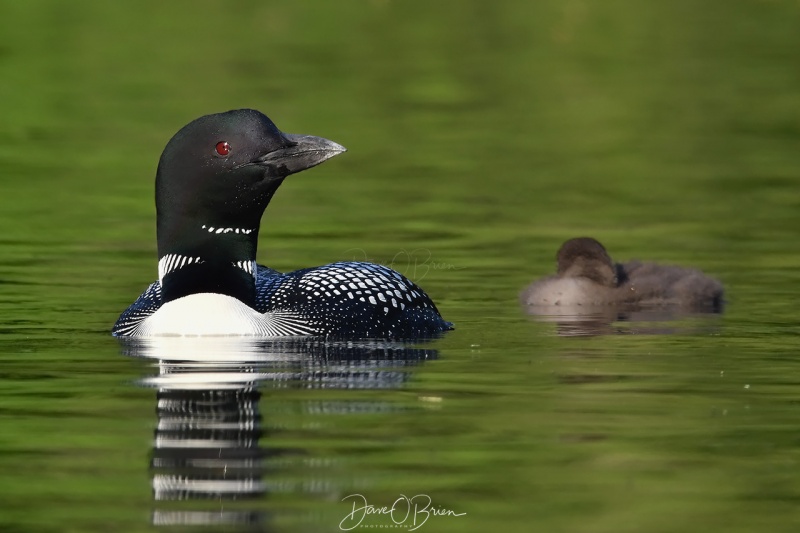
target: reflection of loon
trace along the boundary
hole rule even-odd
[[[155,471],[162,472],[153,476],[154,499],[159,500],[177,500],[208,496],[258,495],[266,490],[260,479],[260,463],[265,453],[257,446],[261,434],[261,416],[258,409],[259,392],[251,388],[229,390],[183,390],[161,389],[158,394],[158,422],[152,464]],[[185,472],[195,472],[201,476],[189,477]]]
[[[299,460],[303,465],[314,464],[315,459],[308,449],[262,445],[261,437],[278,436],[284,429],[279,425],[263,423],[260,405],[263,388],[373,389],[402,387],[410,373],[403,367],[412,367],[438,355],[435,350],[409,348],[405,344],[374,341],[327,342],[312,338],[278,341],[215,338],[211,339],[162,338],[156,339],[125,340],[122,351],[127,355],[157,359],[159,374],[141,379],[140,384],[158,388],[158,419],[152,459],[154,499],[161,502],[196,499],[235,500],[258,498],[270,492],[329,493],[337,489],[333,480],[315,478],[307,481],[280,480],[281,468],[296,470]],[[266,514],[252,510],[218,510],[178,509],[173,507],[155,510],[153,523],[163,525],[260,524],[267,520]],[[388,402],[321,400],[301,400],[296,414],[320,416],[392,411],[399,408]]]

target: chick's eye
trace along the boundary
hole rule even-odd
[[[217,153],[221,156],[226,156],[230,153],[231,149],[231,147],[228,142],[224,141],[222,141],[217,143],[215,148]]]

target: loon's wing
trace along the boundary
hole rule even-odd
[[[319,267],[300,270],[285,274],[259,277],[257,285],[256,309],[262,313],[291,313],[321,335],[408,338],[428,336],[452,329],[452,324],[442,318],[433,302],[421,288],[399,273],[383,265],[361,262],[338,262]]]
[[[132,305],[121,314],[112,329],[112,335],[117,336],[127,336],[131,334],[143,320],[150,316],[162,306],[162,299],[161,286],[159,281],[155,281],[146,289]]]

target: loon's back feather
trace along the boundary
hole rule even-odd
[[[276,336],[297,334],[358,337],[411,338],[430,336],[453,328],[452,324],[442,319],[434,303],[417,285],[399,273],[385,266],[363,262],[338,262],[318,267],[299,270],[284,274],[257,264],[256,289],[256,311],[264,316],[264,321],[270,323],[269,336]],[[160,282],[155,280],[119,318],[111,332],[117,336],[142,335],[142,323],[163,307],[162,294]],[[265,329],[253,330],[253,335],[264,335]],[[275,328],[270,325],[276,322],[286,326]]]

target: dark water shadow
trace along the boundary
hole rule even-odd
[[[139,385],[157,389],[157,419],[151,461],[153,496],[156,505],[152,517],[153,525],[232,526],[258,530],[272,530],[273,517],[263,510],[263,499],[272,493],[336,493],[336,480],[325,477],[295,480],[289,488],[279,475],[300,460],[306,465],[318,460],[311,449],[270,444],[270,436],[280,431],[263,423],[262,410],[273,408],[272,395],[264,396],[265,390],[284,389],[395,389],[403,386],[411,376],[410,369],[438,355],[435,350],[419,348],[400,342],[376,340],[342,341],[307,338],[284,340],[261,340],[234,338],[176,338],[139,340],[122,339],[122,350],[125,355],[151,359],[156,372],[139,380]],[[322,400],[318,398],[294,401],[290,416],[336,416],[344,414],[383,413],[398,407],[384,401],[348,401]],[[207,500],[210,506],[193,504],[188,508],[173,503],[187,500]],[[253,506],[237,504],[233,510],[224,502],[253,501]]]
[[[524,311],[536,321],[556,324],[556,335],[563,336],[637,335],[694,335],[716,333],[720,328],[722,311],[699,312],[678,307],[606,306],[523,306]]]

